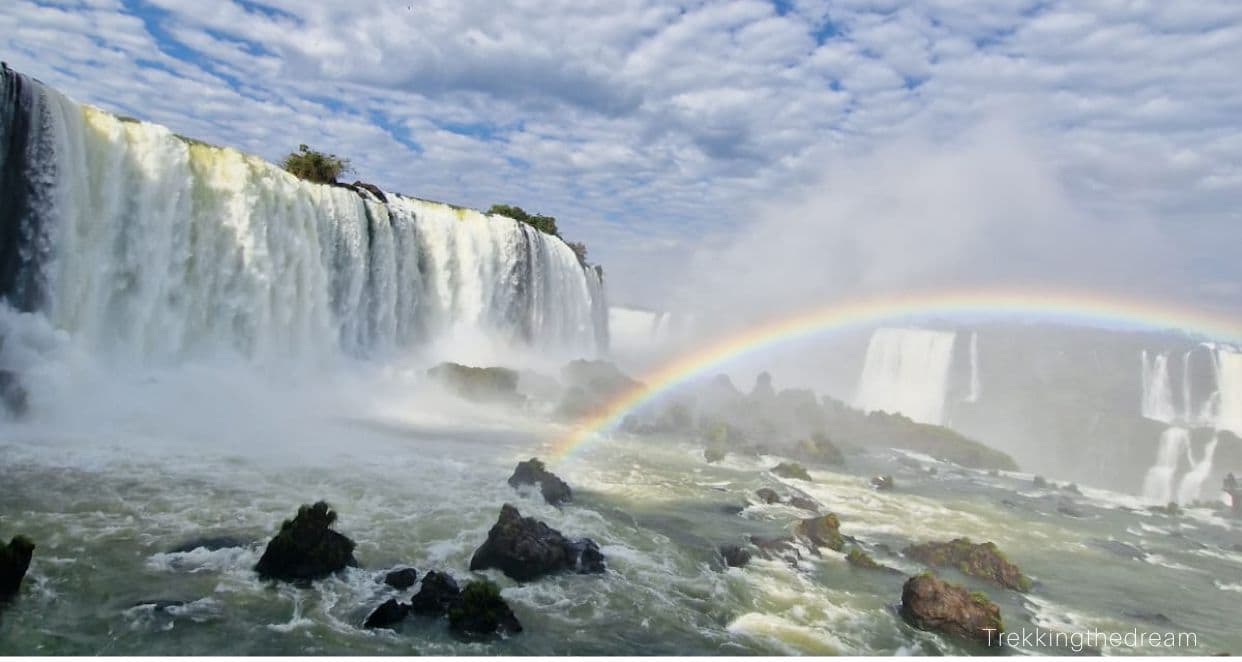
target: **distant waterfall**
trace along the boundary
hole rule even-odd
[[[1148,471],[1144,481],[1143,494],[1146,499],[1155,503],[1164,504],[1173,500],[1175,479],[1182,457],[1188,454],[1190,443],[1189,431],[1179,427],[1170,427],[1164,431],[1160,439],[1156,462]]]
[[[1167,353],[1151,355],[1144,350],[1141,354],[1142,374],[1142,417],[1166,423],[1173,423],[1178,417],[1173,401],[1173,393],[1169,377]]]
[[[1179,503],[1189,503],[1200,498],[1203,484],[1211,472],[1218,439],[1214,437],[1205,446],[1203,456],[1197,460],[1193,456],[1192,449],[1188,443],[1186,447],[1187,460],[1191,468],[1181,479],[1177,492]]]
[[[253,358],[369,354],[419,345],[463,328],[519,344],[571,354],[595,354],[607,345],[607,304],[599,274],[582,266],[566,243],[507,218],[391,194],[386,203],[367,192],[305,182],[258,158],[184,139],[159,126],[125,120],[73,101],[33,80],[5,68],[0,79],[0,298],[17,310],[40,313],[90,351],[133,361],[165,361],[223,351]]]
[[[918,329],[882,328],[873,332],[868,347],[854,405],[863,411],[881,411],[900,413],[919,422],[938,424],[943,422],[955,336],[955,332]]]
[[[972,332],[969,346],[970,372],[969,391],[964,402],[973,403],[978,402],[981,396],[981,390],[978,353],[978,332]]]
[[[1215,354],[1215,362],[1217,383],[1215,425],[1219,429],[1226,429],[1242,437],[1242,353],[1231,349],[1218,348]]]

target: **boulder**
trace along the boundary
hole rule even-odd
[[[1004,630],[999,608],[982,593],[971,593],[960,587],[944,582],[929,574],[922,574],[908,579],[903,586],[900,613],[904,620],[919,629],[937,632],[989,646],[999,645],[997,634]]]
[[[779,494],[770,488],[760,488],[755,493],[762,503],[767,504],[775,504],[781,501]]]
[[[844,540],[839,530],[840,524],[838,517],[833,512],[825,515],[801,520],[795,527],[795,534],[807,540],[817,546],[827,547],[835,551],[840,551],[844,545]]]
[[[704,459],[707,463],[712,464],[720,462],[724,460],[727,453],[724,449],[718,446],[709,446],[704,449]]]
[[[1030,580],[1022,574],[1017,566],[1009,562],[993,542],[976,544],[965,538],[958,538],[947,542],[930,542],[907,547],[903,552],[907,556],[933,567],[953,567],[958,569],[964,574],[987,580],[1003,587],[1023,592],[1028,591],[1031,585]]]
[[[547,470],[543,462],[535,457],[523,462],[519,462],[512,475],[508,480],[509,485],[516,488],[523,485],[538,485],[545,501],[550,504],[556,506],[572,500],[572,490],[562,479]]]
[[[801,464],[795,463],[788,463],[782,462],[771,469],[772,474],[786,478],[797,479],[811,481],[812,479],[806,469]]]
[[[525,399],[517,391],[519,380],[519,372],[510,369],[498,367],[474,367],[445,361],[427,371],[428,376],[462,398],[479,402],[519,403]]]
[[[369,629],[378,628],[390,628],[403,620],[410,611],[410,606],[399,602],[394,599],[389,599],[374,610],[367,618],[364,623],[364,627]]]
[[[742,546],[731,544],[727,544],[719,546],[719,551],[727,567],[743,567],[748,564],[752,557],[751,552]]]
[[[1059,488],[1063,491],[1074,495],[1081,496],[1082,494],[1080,488],[1074,483],[1069,483]]]
[[[321,501],[311,505],[302,505],[294,519],[283,522],[280,532],[269,542],[255,569],[262,578],[290,581],[319,579],[350,566],[358,566],[353,554],[355,545],[353,541],[330,528],[336,520],[337,515],[326,502]]]
[[[845,459],[841,450],[823,433],[817,433],[809,438],[801,440],[796,447],[798,457],[806,461],[834,465],[843,465]]]
[[[1035,475],[1032,483],[1033,487],[1041,489],[1045,489],[1049,487],[1048,481],[1044,477],[1040,475]]]
[[[890,475],[881,475],[871,478],[870,483],[873,488],[878,491],[889,491],[895,488],[894,478]]]
[[[387,203],[388,201],[387,196],[378,186],[357,180],[351,185],[356,189],[364,190],[370,193],[381,202]]]
[[[6,547],[0,547],[0,601],[6,601],[17,595],[30,564],[35,546],[28,538],[19,535],[13,538]]]
[[[435,571],[429,571],[423,578],[420,589],[413,597],[410,604],[411,610],[416,614],[438,616],[446,613],[448,609],[459,597],[461,590],[454,578],[446,573]]]
[[[1068,517],[1079,518],[1085,517],[1084,513],[1080,511],[1074,503],[1069,501],[1061,501],[1057,507],[1057,512]]]
[[[820,504],[812,499],[798,495],[791,495],[787,502],[789,506],[814,512],[818,512],[820,508]]]
[[[899,570],[881,564],[877,562],[868,554],[860,548],[856,547],[852,547],[846,555],[846,561],[853,567],[865,570],[872,570],[881,571],[893,574],[902,574]]]
[[[582,573],[604,572],[603,556],[594,542],[587,539],[571,541],[558,531],[531,517],[522,517],[517,509],[509,504],[504,504],[497,522],[490,530],[487,539],[474,553],[470,565],[472,571],[493,568],[498,569],[511,578],[520,581],[527,581],[549,573],[565,570],[571,570]]]
[[[185,553],[200,549],[211,551],[234,548],[242,548],[249,545],[250,541],[239,537],[220,535],[218,536],[204,536],[187,540],[170,549],[168,553]]]
[[[522,626],[508,605],[501,596],[499,588],[493,583],[487,580],[477,580],[469,583],[448,611],[450,628],[456,633],[468,638],[482,637],[498,634],[508,635],[522,632]]]
[[[789,537],[769,538],[752,535],[749,540],[758,550],[760,557],[767,560],[779,559],[795,565],[803,559],[798,547],[794,544],[794,539]]]
[[[416,569],[408,567],[391,570],[384,576],[384,583],[393,588],[400,590],[405,590],[417,584],[418,574]]]

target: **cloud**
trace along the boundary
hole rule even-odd
[[[352,158],[362,177],[394,190],[478,206],[505,201],[555,215],[572,239],[585,240],[610,272],[614,301],[665,305],[686,269],[754,236],[756,224],[786,207],[785,215],[849,212],[814,189],[846,180],[861,188],[897,185],[887,207],[873,199],[849,203],[899,218],[829,242],[825,258],[867,287],[896,287],[902,278],[949,277],[945,263],[984,262],[995,240],[1011,253],[1015,235],[1027,242],[1005,271],[1013,278],[1052,269],[1100,288],[1127,277],[1131,288],[1181,292],[1204,305],[1236,309],[1242,273],[1228,250],[1242,241],[1242,89],[1235,82],[1242,55],[1242,6],[1228,0],[1181,3],[1086,1],[723,0],[675,4],[646,0],[489,3],[440,0],[338,4],[277,0],[93,0],[89,2],[13,0],[0,6],[0,51],[6,61],[81,100],[168,125],[175,131],[276,159],[302,141]],[[954,221],[964,237],[935,237],[909,206],[921,187],[939,205],[950,199],[969,211]],[[893,261],[876,247],[916,239],[937,241],[938,250]],[[1025,211],[995,212],[997,187],[1023,199]],[[902,158],[955,176],[905,172]],[[1102,242],[1092,250],[1067,250],[1065,237]],[[982,141],[997,121],[1007,127],[991,148]],[[1026,217],[1036,213],[1054,228],[1042,234]],[[999,183],[994,169],[1031,181]],[[1119,258],[1098,246],[1125,245]],[[1154,260],[1146,271],[1133,267],[1141,258]],[[863,180],[852,167],[881,179]]]

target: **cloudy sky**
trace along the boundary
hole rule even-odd
[[[1229,310],[1242,310],[1242,130],[1242,2],[979,0],[731,0],[675,3],[652,0],[543,0],[506,3],[434,0],[322,3],[299,0],[6,0],[0,4],[0,57],[81,101],[170,126],[178,132],[277,159],[301,142],[352,158],[360,177],[391,190],[478,207],[506,201],[559,217],[564,235],[586,243],[608,272],[615,301],[660,306],[684,295],[689,272],[746,273],[754,297],[796,278],[805,297],[825,287],[897,287],[910,282],[1048,278],[1086,287],[1135,289]]]

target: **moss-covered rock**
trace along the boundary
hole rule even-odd
[[[353,553],[355,542],[330,528],[336,521],[337,516],[327,503],[321,501],[311,505],[302,505],[294,519],[283,522],[280,532],[269,542],[255,569],[261,577],[290,581],[319,579],[350,566],[357,566]]]
[[[6,601],[16,596],[20,589],[23,580],[29,568],[35,546],[29,538],[20,535],[12,538],[8,545],[0,548],[0,601]]]
[[[880,569],[883,567],[864,551],[854,546],[847,552],[846,559],[851,566],[863,569]]]
[[[904,620],[919,629],[937,632],[988,646],[1000,645],[997,636],[1004,628],[999,608],[981,593],[971,593],[962,588],[940,580],[927,572],[911,578],[903,585],[901,606],[899,611]]]
[[[959,538],[946,542],[930,542],[907,547],[903,552],[907,556],[933,567],[955,567],[964,574],[984,579],[1006,588],[1024,592],[1030,589],[1031,581],[1022,574],[1017,566],[1010,562],[994,543],[988,542],[977,544],[966,538]]]
[[[783,462],[771,469],[772,473],[781,477],[800,480],[811,481],[812,479],[805,467],[797,463],[791,463]]]
[[[428,376],[458,396],[474,401],[512,403],[520,402],[524,399],[517,391],[520,376],[517,371],[500,367],[474,367],[446,361],[428,370]]]
[[[801,520],[795,527],[795,534],[807,540],[817,546],[827,547],[835,551],[841,551],[844,545],[844,539],[840,532],[840,521],[836,514],[830,513],[819,517],[814,517]]]
[[[566,502],[572,501],[572,491],[567,483],[547,469],[543,462],[536,458],[532,458],[526,461],[518,463],[514,472],[508,480],[508,484],[515,488],[524,485],[539,485],[541,493],[545,501],[551,505],[558,506]]]
[[[462,592],[458,600],[448,610],[450,628],[460,635],[473,638],[498,634],[515,634],[522,631],[522,626],[508,605],[501,596],[499,587],[491,581],[484,579],[470,582]]]

